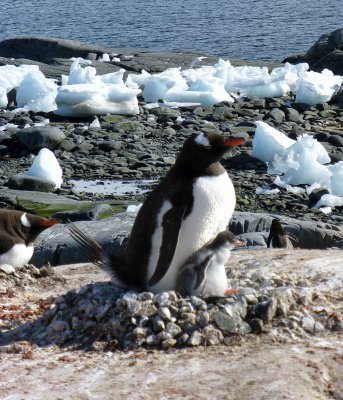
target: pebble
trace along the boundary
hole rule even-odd
[[[0,267],[0,271],[1,271],[9,275],[13,274],[15,273],[15,269],[12,265],[6,264],[1,264]]]

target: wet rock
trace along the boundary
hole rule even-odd
[[[203,336],[199,331],[195,330],[190,336],[188,340],[188,345],[195,347],[201,345],[201,344],[203,340]]]
[[[53,192],[55,189],[55,183],[51,181],[41,178],[33,176],[22,174],[18,174],[13,176],[8,180],[7,185],[10,189],[21,190],[33,191],[44,192]]]
[[[37,151],[43,148],[53,149],[57,147],[66,137],[64,133],[57,127],[48,126],[40,127],[35,126],[33,127],[25,128],[17,132],[17,138],[28,150],[33,151]]]
[[[312,333],[314,332],[315,325],[315,321],[313,317],[309,315],[302,317],[301,324],[302,328],[306,331]]]
[[[251,319],[255,318],[262,319],[263,323],[268,323],[272,320],[276,313],[276,301],[272,298],[265,301],[260,302],[253,306],[250,311],[249,316]]]
[[[262,333],[263,331],[264,324],[262,319],[256,318],[252,318],[249,322],[252,332],[257,333]]]
[[[112,207],[106,204],[103,204],[81,211],[70,211],[60,212],[54,213],[52,217],[64,223],[78,221],[88,221],[97,220],[105,216],[113,213]]]

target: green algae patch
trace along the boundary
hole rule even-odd
[[[112,207],[112,211],[107,212],[102,215],[101,219],[107,218],[113,215],[113,214],[125,211],[129,202],[124,200],[94,201],[80,201],[67,196],[51,193],[15,190],[4,188],[0,188],[0,201],[8,205],[17,209],[22,209],[40,216],[50,217],[55,213],[61,211],[80,211],[95,207],[96,205],[103,204],[108,204]]]

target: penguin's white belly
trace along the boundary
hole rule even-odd
[[[206,277],[205,284],[200,294],[204,297],[219,296],[224,296],[225,292],[228,288],[228,281],[225,269],[225,263],[229,259],[230,253],[230,249],[226,248],[221,251],[221,254],[216,254],[209,266],[206,273]]]
[[[33,246],[27,246],[24,244],[15,244],[10,250],[0,256],[0,264],[9,264],[13,266],[15,268],[19,268],[29,262],[33,254],[34,248]]]
[[[182,223],[178,242],[174,256],[166,274],[158,283],[149,289],[154,292],[166,291],[175,289],[176,278],[179,269],[192,254],[199,249],[221,231],[225,230],[234,210],[236,200],[234,188],[231,180],[226,172],[218,176],[213,176],[201,177],[196,180],[193,186],[193,207],[191,212]],[[156,266],[162,239],[162,232],[161,223],[163,216],[159,215],[158,227],[153,236],[153,243],[150,262],[148,268],[148,280],[155,270]],[[170,202],[165,202],[165,213],[169,208]]]

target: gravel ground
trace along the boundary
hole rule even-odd
[[[208,323],[223,334],[224,341],[213,346],[208,335],[205,352],[205,342],[194,342],[180,346],[179,342],[161,352],[162,345],[132,342],[133,347],[120,348],[108,331],[109,322],[113,330],[116,321],[129,325],[128,333],[136,329],[137,318],[122,314],[120,320],[116,310],[124,305],[124,296],[120,295],[121,305],[115,302],[109,306],[108,302],[117,292],[103,272],[88,264],[68,265],[42,273],[31,267],[26,267],[15,276],[1,274],[1,320],[0,353],[1,362],[0,395],[2,399],[85,399],[110,398],[115,393],[117,399],[181,398],[192,399],[228,398],[257,399],[341,399],[343,378],[342,349],[342,251],[292,251],[279,250],[261,251],[234,251],[227,270],[230,286],[239,289],[241,294],[230,296],[225,302],[231,305],[236,303],[238,297],[247,299],[248,308],[256,304],[253,293],[267,295],[277,301],[276,314],[270,313],[261,331],[229,333],[222,324],[225,318]],[[174,304],[157,308],[155,316],[162,314],[162,308],[168,307],[176,312]],[[207,308],[218,307],[218,299],[207,302]],[[106,302],[108,310],[99,317],[98,311]],[[193,330],[202,334],[207,327],[193,326]],[[189,329],[177,320],[173,323],[182,326],[182,330]],[[176,341],[183,336],[183,331],[175,334]],[[191,304],[195,299],[186,298],[183,302]],[[48,335],[37,341],[44,330]],[[227,315],[226,323],[230,314],[227,309],[221,313]],[[203,310],[193,309],[198,317]],[[150,315],[146,320],[147,326],[154,315]],[[96,320],[97,327],[89,329]],[[61,324],[68,324],[65,330]],[[73,338],[67,334],[73,331]]]

